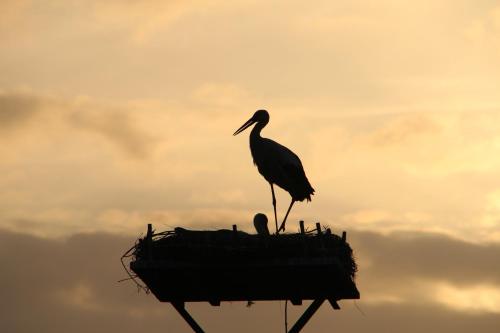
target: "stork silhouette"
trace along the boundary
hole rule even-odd
[[[281,230],[285,231],[285,226],[286,220],[293,205],[297,201],[302,201],[305,199],[310,202],[314,191],[306,176],[301,162],[298,156],[286,147],[270,139],[261,137],[260,132],[268,123],[270,118],[269,113],[265,110],[257,110],[252,117],[239,128],[233,135],[237,135],[252,125],[256,124],[252,130],[250,136],[250,148],[254,163],[257,167],[259,172],[269,183],[271,188],[276,228],[277,235]],[[275,184],[290,193],[291,197],[291,202],[282,223],[278,229],[276,206],[276,199],[273,185]]]

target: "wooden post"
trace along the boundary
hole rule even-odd
[[[320,247],[324,252],[325,248],[322,235],[321,226],[319,222],[316,223],[317,237],[318,241],[320,245]]]
[[[232,227],[233,233],[233,237],[234,241],[237,241],[238,239],[238,233],[237,226],[235,223]]]
[[[301,234],[305,234],[304,222],[305,221],[301,220],[299,222]]]
[[[319,222],[316,223],[317,234],[320,235],[321,235],[321,226]]]
[[[150,261],[152,260],[152,237],[153,233],[152,228],[152,224],[148,224],[146,239],[147,258],[149,262]]]

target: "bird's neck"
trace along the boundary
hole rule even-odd
[[[267,124],[267,122],[257,122],[253,129],[252,130],[250,136],[250,142],[254,141],[254,142],[259,140],[260,138],[261,140],[261,134],[260,136],[261,131]]]

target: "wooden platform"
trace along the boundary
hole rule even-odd
[[[291,332],[298,332],[324,301],[328,300],[335,309],[340,309],[336,301],[344,299],[359,299],[360,295],[354,281],[356,266],[345,233],[341,236],[333,235],[329,229],[322,232],[319,223],[314,233],[306,233],[301,223],[301,233],[262,237],[237,231],[235,225],[232,230],[210,231],[191,231],[180,228],[170,232],[154,233],[150,224],[147,235],[136,244],[135,257],[130,263],[130,268],[146,285],[161,302],[170,302],[196,332],[203,332],[183,307],[184,302],[208,302],[215,306],[225,301],[254,301],[289,300],[296,305],[302,304],[302,300],[315,300]]]
[[[135,260],[130,263],[130,267],[160,301],[203,302],[277,300],[292,300],[296,301],[321,298],[337,300],[359,298],[359,293],[353,280],[355,265],[351,250],[344,237],[335,235],[328,231],[324,233],[320,230],[312,234],[274,235],[265,238],[232,230],[208,231],[191,231],[180,228],[173,232],[165,234],[154,234],[151,226],[147,236],[138,243]]]
[[[226,301],[292,300],[296,301],[323,298],[338,300],[343,299],[359,299],[359,293],[353,281],[345,274],[334,260],[323,259],[302,261],[291,257],[288,261],[271,264],[256,264],[250,265],[238,264],[219,266],[198,265],[138,260],[131,263],[131,268],[149,288],[154,295],[162,302],[180,301],[185,302],[209,302],[214,303]]]

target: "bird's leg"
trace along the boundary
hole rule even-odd
[[[272,200],[274,211],[275,223],[276,229],[276,233],[278,233],[277,215],[276,208],[276,200],[273,185],[273,183],[270,183],[272,194]]]
[[[282,230],[285,231],[285,226],[286,220],[293,205],[295,201],[296,200],[292,199],[291,203],[287,211],[283,221],[279,229],[278,228],[278,232]]]

